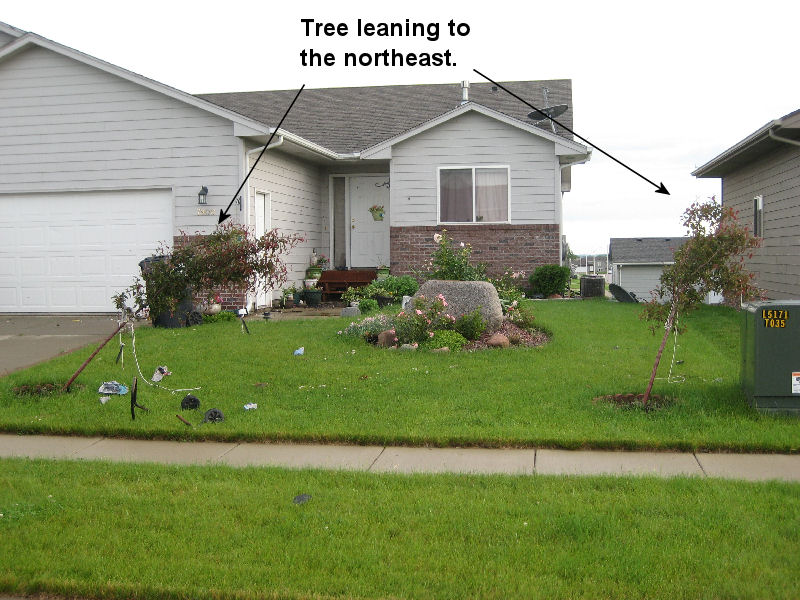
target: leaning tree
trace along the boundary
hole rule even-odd
[[[675,252],[674,264],[665,267],[652,299],[645,305],[641,318],[652,322],[651,329],[655,333],[663,322],[664,331],[642,404],[647,406],[663,351],[669,336],[673,331],[678,334],[678,315],[697,308],[710,291],[721,293],[727,301],[736,303],[762,296],[762,291],[753,284],[754,274],[747,270],[744,257],[753,258],[752,250],[760,246],[761,239],[754,236],[747,226],[738,221],[737,212],[716,202],[715,197],[711,197],[707,202],[694,202],[683,214],[682,223],[687,229],[688,240]]]

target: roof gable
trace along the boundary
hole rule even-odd
[[[686,237],[653,237],[649,238],[611,238],[609,246],[609,261],[618,264],[668,264],[674,262],[674,253],[690,238]]]
[[[588,148],[582,145],[530,124],[522,122],[489,108],[473,102],[468,102],[452,110],[429,121],[386,140],[361,152],[361,158],[381,157],[381,153],[389,149],[394,145],[468,112],[476,112],[547,140],[554,142],[556,146],[556,154],[567,154],[572,155],[589,153]]]

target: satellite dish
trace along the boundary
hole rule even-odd
[[[565,104],[561,104],[553,106],[535,110],[528,114],[529,118],[537,122],[537,123],[549,118],[555,118],[563,114],[569,107]]]

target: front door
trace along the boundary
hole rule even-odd
[[[390,241],[389,232],[390,221],[389,208],[389,175],[355,176],[350,178],[349,186],[350,214],[350,268],[374,268],[383,264],[388,266]]]
[[[269,193],[256,191],[255,196],[255,234],[257,238],[261,237],[272,228],[271,223],[271,198]],[[256,307],[262,307],[271,304],[271,296],[268,300],[267,292],[259,282],[256,293]]]

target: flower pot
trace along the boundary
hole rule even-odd
[[[298,292],[294,292],[292,296],[293,302],[295,306],[299,306],[301,301],[303,298],[303,292],[301,291],[296,291]]]
[[[322,273],[322,269],[319,267],[309,267],[306,271],[306,277],[309,279],[319,279]]]
[[[378,268],[376,272],[377,272],[377,279],[380,280],[384,279],[389,276],[390,270],[387,266],[382,268]]]
[[[309,307],[315,307],[319,305],[321,301],[322,294],[322,290],[312,289],[307,289],[304,293],[304,298]]]
[[[316,287],[318,280],[317,278],[311,278],[309,279],[305,279],[304,281],[304,285],[306,289],[312,289]]]
[[[204,309],[204,314],[209,315],[213,315],[217,314],[221,312],[222,308],[221,304],[217,303],[212,303],[211,305],[207,306],[205,310]]]

